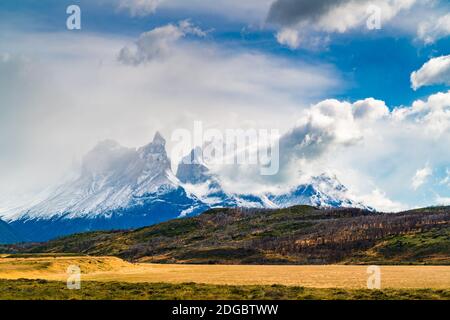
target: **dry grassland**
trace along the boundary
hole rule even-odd
[[[66,271],[68,266],[73,265],[79,266],[82,272],[82,280],[107,282],[112,281],[135,283],[143,282],[158,283],[184,283],[191,282],[205,284],[232,285],[268,285],[277,284],[289,286],[300,286],[314,288],[335,288],[358,289],[366,288],[367,276],[367,266],[328,265],[324,266],[272,266],[214,265],[178,265],[132,264],[115,257],[78,257],[74,256],[58,257],[47,256],[14,258],[3,256],[0,260],[0,279],[39,279],[64,281],[68,278]],[[409,289],[421,288],[444,289],[450,289],[450,266],[381,266],[381,272],[382,288]]]

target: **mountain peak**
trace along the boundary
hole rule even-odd
[[[195,147],[191,152],[182,159],[178,166],[177,173],[177,177],[181,182],[186,183],[190,183],[195,184],[202,183],[208,181],[211,177],[208,167],[206,167],[202,160],[202,156],[203,150],[199,147]]]
[[[152,142],[140,148],[140,153],[146,157],[149,155],[161,157],[165,159],[166,157],[167,159],[167,154],[165,149],[166,141],[161,134],[157,131],[154,137]]]
[[[160,145],[165,146],[166,142],[166,141],[159,131],[158,130],[155,134],[154,138],[153,139],[152,144],[156,145]]]
[[[201,147],[198,146],[191,150],[191,152],[182,159],[181,162],[185,164],[194,164],[205,165],[203,162],[203,151]]]

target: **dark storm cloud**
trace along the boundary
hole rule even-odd
[[[282,25],[292,25],[303,21],[307,21],[318,18],[324,14],[346,2],[350,2],[352,0],[276,0],[271,6],[267,19],[270,22]]]

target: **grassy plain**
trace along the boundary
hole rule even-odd
[[[215,285],[273,285],[296,286],[314,288],[365,289],[367,284],[367,266],[359,265],[316,265],[312,266],[260,265],[173,265],[134,263],[127,262],[117,257],[102,257],[80,256],[27,255],[11,256],[4,255],[0,260],[0,279],[37,279],[53,281],[66,281],[68,276],[66,270],[71,265],[76,265],[80,267],[82,274],[82,281],[141,283],[169,283],[173,284],[188,283]],[[381,277],[382,289],[450,289],[450,266],[381,266]]]

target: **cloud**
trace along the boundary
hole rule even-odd
[[[423,131],[437,138],[450,130],[450,91],[444,93],[440,92],[429,96],[426,101],[420,100],[414,101],[411,107],[404,108],[395,108],[392,112],[392,118],[397,121],[403,121],[408,120],[411,124],[411,122],[421,126]]]
[[[399,202],[389,199],[385,192],[378,189],[374,189],[373,191],[368,194],[359,196],[357,200],[373,208],[375,208],[379,211],[386,212],[399,212],[408,209],[408,206]]]
[[[243,193],[250,184],[257,185],[263,189],[271,188],[278,185],[284,188],[297,185],[301,181],[310,179],[314,174],[322,174],[326,168],[314,168],[314,164],[319,164],[321,157],[328,154],[341,151],[360,142],[362,138],[362,132],[353,115],[354,109],[353,104],[332,99],[327,99],[304,109],[295,125],[290,124],[291,129],[287,130],[279,139],[279,170],[276,174],[268,176],[260,176],[258,167],[240,166],[229,167],[227,165],[213,169],[218,171],[220,175],[230,179],[228,185],[235,189],[242,186]]]
[[[450,189],[450,169],[448,168],[446,168],[446,175],[440,182],[441,185],[445,185],[449,187]]]
[[[363,137],[363,133],[361,127],[362,123],[368,121],[376,121],[390,115],[389,110],[383,101],[377,100],[372,97],[352,103],[330,99],[322,101],[312,106],[306,111],[304,116],[297,121],[297,126],[281,138],[280,147],[283,154],[289,154],[288,158],[292,158],[290,153],[295,152],[297,157],[310,158],[320,155],[331,147],[335,148],[339,146],[349,146],[360,142]]]
[[[426,182],[427,178],[431,176],[433,172],[431,167],[427,164],[426,166],[421,169],[418,169],[413,177],[411,181],[412,182],[411,185],[414,190],[416,190],[420,187]]]
[[[117,5],[118,10],[127,10],[131,16],[135,17],[138,16],[145,16],[154,13],[158,5],[164,0],[118,0]]]
[[[321,50],[327,47],[331,39],[327,36],[323,36],[312,33],[308,33],[302,32],[293,28],[287,27],[282,29],[276,33],[276,38],[279,43],[293,50],[297,49],[301,46],[302,48],[314,51]]]
[[[445,197],[437,196],[436,199],[436,203],[437,205],[446,206],[450,206],[450,197]]]
[[[389,110],[384,101],[373,99],[375,98],[366,98],[368,99],[358,101],[353,104],[354,110],[354,117],[358,119],[375,120],[385,117],[389,115]]]
[[[311,1],[305,0],[276,0],[271,7],[268,16],[268,21],[284,25],[294,25],[301,22],[307,21],[316,20],[332,10],[337,8],[343,4],[349,2],[349,0],[336,0],[338,1],[324,0]]]
[[[419,70],[415,71],[411,74],[411,85],[414,90],[416,90],[423,86],[427,86],[431,85],[442,84],[450,85],[450,55],[442,56],[431,59],[422,66]]]
[[[134,60],[127,60],[131,65],[118,61],[117,56],[126,43],[137,43],[138,39],[82,33],[26,33],[10,34],[16,41],[0,41],[0,115],[0,177],[0,195],[10,199],[16,194],[27,195],[54,183],[88,150],[99,141],[111,138],[126,146],[145,145],[159,129],[167,139],[176,128],[191,128],[194,121],[202,121],[206,128],[285,128],[292,125],[292,117],[299,113],[299,109],[336,91],[342,82],[335,68],[325,64],[297,62],[252,50],[229,50],[221,45],[201,38],[194,40],[180,34],[192,31],[193,26],[183,23],[174,25],[169,30],[175,33],[163,56],[152,55],[152,48],[142,47],[140,55],[133,56]],[[44,73],[47,81],[41,81]]]
[[[285,150],[284,154],[289,154],[288,158],[292,160],[291,153],[295,153],[297,157],[314,158],[339,146],[352,146],[362,141],[364,137],[364,132],[367,125],[374,127],[377,125],[368,123],[373,122],[396,125],[404,127],[408,124],[416,124],[421,125],[423,129],[429,130],[433,137],[437,137],[450,130],[450,91],[446,93],[438,93],[430,96],[427,101],[417,100],[409,107],[397,108],[390,112],[384,101],[371,98],[356,101],[353,103],[331,99],[322,101],[310,107],[298,121],[295,127],[281,138],[280,148]]]
[[[314,24],[316,29],[328,32],[345,32],[357,26],[363,25],[372,14],[368,8],[379,8],[383,21],[386,22],[395,17],[400,11],[408,9],[415,3],[415,0],[362,0],[358,1],[348,0],[320,0],[316,1],[304,0],[277,0],[272,5],[268,14],[267,21],[284,26],[304,26]]]
[[[450,35],[450,13],[445,14],[445,15],[425,21],[421,22],[418,27],[417,34],[418,38],[426,44],[433,44],[438,40],[446,37]]]
[[[293,160],[293,154],[298,158],[305,158],[309,159],[314,158],[320,155],[331,147],[336,147],[340,145],[347,145],[354,144],[362,138],[359,129],[353,120],[352,105],[347,102],[343,102],[333,99],[329,99],[312,106],[298,122],[297,126],[281,138],[280,143],[280,148],[282,156],[288,158],[285,160]]]
[[[312,33],[343,33],[358,27],[366,29],[366,24],[369,18],[373,16],[375,12],[373,8],[380,12],[380,18],[383,23],[390,21],[402,11],[411,8],[416,1],[414,0],[363,0],[359,1],[347,0],[337,0],[339,1],[325,0],[312,1],[306,0],[277,0],[272,4],[267,17],[268,22],[281,26],[281,30],[277,34],[277,38],[281,44],[289,45],[292,48],[297,48],[301,45],[299,39],[307,36]]]
[[[161,129],[165,137],[170,137],[173,129],[190,127],[195,119],[203,121],[205,128],[248,128],[281,129],[285,153],[294,157],[285,159],[289,169],[279,183],[298,183],[299,170],[305,174],[321,173],[329,168],[351,190],[377,208],[394,207],[403,203],[410,207],[435,202],[435,194],[427,194],[421,200],[411,188],[411,176],[427,162],[433,169],[437,184],[446,178],[438,176],[448,165],[450,150],[444,147],[450,143],[450,92],[442,92],[389,112],[384,102],[373,98],[356,101],[342,101],[325,98],[334,96],[342,81],[335,69],[325,64],[310,64],[242,48],[238,51],[204,39],[191,23],[185,22],[155,28],[135,39],[82,34],[20,34],[13,41],[0,41],[0,52],[19,52],[28,59],[12,54],[2,54],[0,60],[0,142],[2,149],[0,156],[0,193],[17,190],[24,194],[26,187],[32,184],[39,190],[71,164],[73,158],[82,154],[100,140],[112,138],[127,146],[138,146],[147,143],[157,129]],[[243,174],[235,177],[232,187],[253,186],[265,182],[254,176]],[[117,55],[127,44],[131,54],[118,62]],[[46,74],[46,81],[42,81],[42,74]]]
[[[450,155],[450,150],[441,147],[450,143],[450,92],[433,94],[425,100],[417,100],[410,107],[394,108],[391,112],[383,101],[372,98],[351,102],[328,99],[313,105],[307,109],[297,122],[297,125],[281,137],[280,144],[281,155],[280,166],[280,179],[292,183],[299,180],[298,175],[307,173],[316,174],[328,169],[332,171],[363,201],[378,209],[397,211],[412,206],[429,205],[434,199],[431,194],[426,196],[429,202],[421,203],[410,193],[411,183],[416,191],[433,172],[432,167],[441,168],[447,166]],[[416,170],[425,162],[429,163],[426,167]],[[411,179],[411,172],[416,172],[415,176]],[[441,188],[438,183],[435,188]]]
[[[277,40],[280,44],[285,45],[292,49],[297,49],[300,45],[301,41],[299,32],[297,30],[289,28],[285,28],[276,34],[276,36]]]
[[[136,65],[151,61],[156,58],[160,58],[169,54],[175,42],[188,35],[193,35],[201,37],[205,36],[207,34],[199,28],[194,26],[190,21],[185,20],[178,23],[177,25],[171,24],[156,28],[150,31],[143,33],[132,47],[126,46],[121,49],[118,60],[125,64]]]

